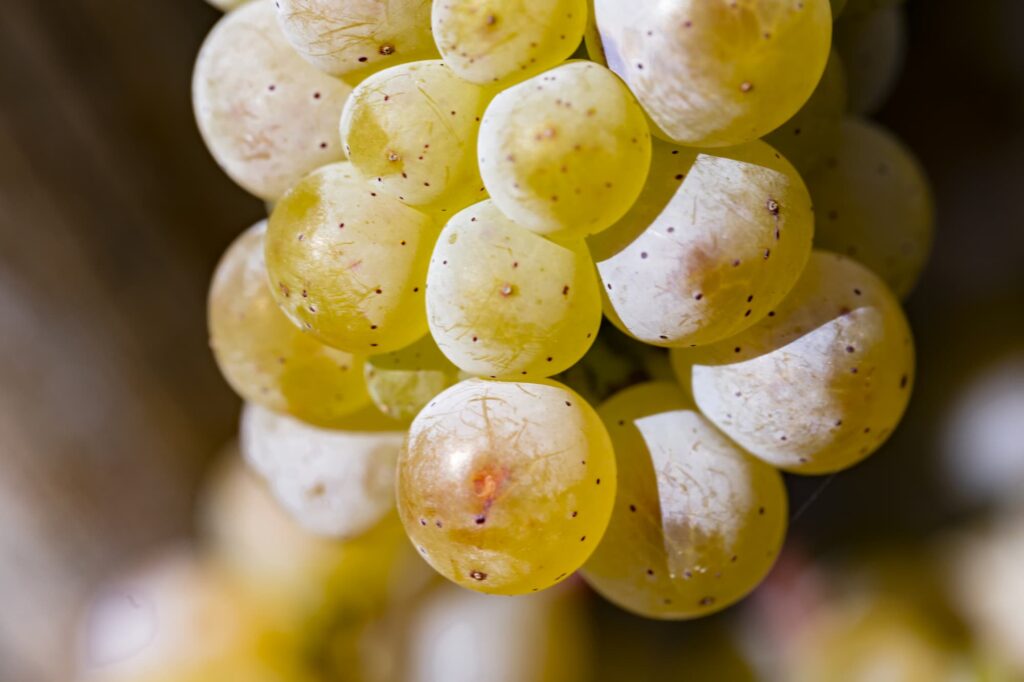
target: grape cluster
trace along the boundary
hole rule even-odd
[[[781,472],[825,475],[852,466],[879,448],[898,425],[914,380],[914,342],[901,306],[928,258],[933,219],[930,191],[916,159],[891,134],[865,119],[891,89],[901,59],[902,28],[899,2],[806,0],[256,0],[216,3],[230,10],[212,31],[198,57],[193,94],[198,125],[215,159],[239,185],[269,203],[270,216],[238,237],[217,268],[209,296],[210,341],[223,375],[247,404],[242,426],[242,452],[288,512],[314,534],[356,539],[396,511],[414,547],[440,574],[463,586],[497,595],[538,592],[579,572],[595,590],[623,608],[652,618],[683,619],[706,615],[736,602],[763,580],[783,545],[789,515]]]

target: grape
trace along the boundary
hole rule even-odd
[[[481,177],[494,203],[508,217],[527,228],[543,234],[561,232],[579,237],[608,228],[626,212],[643,188],[650,159],[650,135],[640,107],[622,83],[607,68],[583,61],[565,64],[505,90],[493,99],[481,123],[478,152]]]
[[[268,482],[277,499],[299,525],[315,534],[338,538],[352,538],[364,533],[383,518],[394,505],[394,469],[405,435],[403,431],[365,433],[320,429],[250,404],[243,411],[240,435],[242,453],[246,459]]]
[[[439,0],[433,4],[432,27],[436,43],[445,61],[459,77],[474,83],[490,83],[512,78],[522,79],[554,67],[569,57],[580,43],[587,20],[587,0]]]
[[[762,141],[705,154],[656,142],[650,179],[639,200],[619,224],[590,240],[604,287],[607,315],[619,328],[642,341],[659,346],[687,346],[707,344],[740,332],[762,318],[794,285],[810,253],[814,222],[809,195],[799,175],[785,159]]]
[[[350,91],[348,86],[316,70],[297,57],[284,39],[275,21],[273,5],[268,0],[257,0],[229,13],[211,31],[198,56],[193,77],[193,102],[199,129],[215,160],[231,178],[249,192],[265,200],[275,200],[304,175],[318,167],[345,158],[337,135],[337,122]]]
[[[440,60],[415,62],[393,67],[369,77],[355,88],[342,114],[341,134],[345,149],[354,167],[384,192],[413,205],[444,204],[460,208],[485,196],[476,165],[476,140],[480,120],[489,98],[488,90],[461,80]]]
[[[249,1],[247,0],[206,0],[209,4],[216,8],[226,12],[234,9]]]
[[[862,119],[850,118],[843,121],[840,147],[829,163],[807,178],[819,219],[815,242],[819,247],[842,253],[859,260],[884,279],[899,297],[906,297],[912,289],[926,263],[931,246],[934,223],[934,212],[930,189],[923,170],[911,152],[892,135],[880,127]]]
[[[428,333],[419,341],[402,349],[386,354],[369,357],[365,367],[365,379],[372,399],[382,412],[400,419],[411,419],[437,395],[465,377],[442,353]]]
[[[876,275],[852,260],[829,252],[815,251],[794,290],[767,318],[739,335],[705,348],[675,351],[674,361],[691,377],[692,392],[702,412],[726,434],[751,453],[789,472],[808,474],[830,473],[853,465],[880,447],[899,421],[909,398],[914,359],[910,329],[896,298]]]
[[[595,342],[580,361],[554,378],[569,386],[592,405],[601,402],[620,390],[640,381],[648,380],[658,373],[669,379],[673,376],[671,367],[664,368],[668,363],[666,351],[639,342],[624,334],[610,324],[604,324],[597,335]]]
[[[666,382],[641,383],[617,394],[597,409],[613,440],[620,487],[606,535],[582,570],[585,580],[607,599],[632,612],[652,618],[679,619],[708,615],[741,599],[764,578],[781,549],[787,523],[787,496],[779,472],[739,449],[708,422],[674,384]]]
[[[275,0],[280,26],[289,43],[301,57],[322,71],[340,77],[354,84],[376,71],[410,61],[435,57],[437,53],[430,31],[431,0]]]
[[[410,430],[407,448],[399,458],[397,491],[399,514],[412,541],[435,570],[462,586],[484,592],[510,595],[537,591],[559,582],[580,567],[596,546],[607,525],[615,495],[615,461],[607,433],[593,409],[575,393],[556,382],[518,383],[468,379],[442,393],[417,416]]]
[[[625,80],[654,123],[656,133],[680,144],[708,147],[735,145],[757,139],[791,118],[809,98],[823,72],[830,51],[831,14],[828,0],[746,0],[730,2],[723,0],[665,0],[661,2],[636,2],[632,0],[595,0],[595,16],[609,67]]]
[[[836,50],[842,59],[847,73],[848,93],[848,107],[853,113],[868,114],[877,111],[884,103],[894,88],[902,71],[906,44],[906,28],[902,9],[895,6],[868,12],[855,12],[851,6],[837,25],[835,37]]]
[[[429,254],[436,236],[436,227],[429,216],[390,197],[382,195],[360,179],[347,162],[324,167],[306,177],[281,199],[270,219],[265,248],[273,297],[292,321],[328,345],[352,352],[386,352],[410,344],[427,332],[423,298]]]
[[[330,426],[368,404],[369,398],[363,376],[363,358],[323,345],[294,326],[275,304],[268,284],[263,250],[266,228],[266,221],[255,225],[237,238],[224,255],[214,275],[209,294],[208,319],[211,346],[221,372],[236,392],[247,400],[312,423]]]
[[[501,214],[489,200],[457,213],[443,230],[432,257],[428,274],[427,311],[431,334],[444,354],[460,369],[476,375],[545,377],[566,370],[581,358],[595,338],[601,321],[601,305],[596,273],[585,244],[580,240],[555,243],[519,226]]]

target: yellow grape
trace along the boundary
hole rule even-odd
[[[897,6],[885,6],[873,11],[855,11],[852,5],[837,24],[835,39],[836,49],[843,62],[847,74],[849,109],[852,113],[871,114],[878,110],[892,92],[902,71],[906,46],[906,28],[902,8]]]
[[[292,321],[328,345],[353,352],[378,353],[402,348],[426,333],[424,294],[427,267],[437,228],[429,216],[375,190],[358,176],[347,162],[320,168],[299,182],[278,203],[270,219],[266,240],[266,259],[273,297]]]
[[[414,62],[393,67],[369,77],[356,87],[342,113],[341,134],[345,150],[354,167],[384,192],[413,205],[441,204],[460,208],[485,196],[476,164],[476,143],[480,120],[489,99],[488,90],[461,80],[440,60]]]
[[[678,347],[708,344],[742,331],[766,315],[794,285],[810,253],[814,224],[810,197],[797,171],[777,152],[761,141],[704,153],[659,142],[655,143],[649,182],[637,202],[617,225],[589,240],[604,287],[607,315],[621,330],[648,344]]]
[[[607,433],[593,409],[575,393],[556,382],[518,383],[469,379],[449,389],[433,400],[413,421],[406,450],[399,459],[397,488],[399,513],[409,536],[426,560],[441,574],[462,586],[484,592],[509,595],[541,590],[561,581],[578,569],[592,552],[608,524],[615,495],[615,461]]]
[[[430,30],[431,0],[275,0],[280,25],[289,43],[301,57],[322,71],[340,77],[354,84],[374,72],[409,61],[434,57],[437,53]]]
[[[587,0],[438,0],[433,4],[432,27],[435,40],[445,61],[459,77],[474,83],[488,83],[529,77],[555,66],[569,57],[580,44],[587,18]]]
[[[427,313],[431,333],[443,353],[459,368],[472,374],[495,377],[546,377],[569,368],[581,358],[596,337],[601,320],[601,302],[596,273],[586,245],[580,240],[556,243],[513,223],[488,200],[464,210],[452,218],[439,237],[428,272]]]
[[[409,346],[390,353],[372,356],[367,360],[364,371],[368,389],[375,405],[384,413],[399,419],[411,419],[437,395],[465,377],[443,354],[432,337],[428,333],[423,338]]]
[[[619,487],[613,515],[603,539],[583,569],[583,578],[605,598],[632,612],[652,618],[683,619],[708,615],[738,601],[762,581],[781,550],[787,524],[787,495],[779,472],[740,449],[705,419],[674,383],[653,382],[636,385],[613,396],[597,409],[611,436],[616,458]]]
[[[829,0],[666,0],[659,2],[636,2],[632,0],[595,0],[595,15],[608,65],[628,84],[654,123],[656,132],[679,144],[708,147],[736,145],[759,138],[791,118],[809,98],[823,72],[829,53],[832,23]]]
[[[922,168],[911,152],[893,135],[879,126],[863,119],[849,118],[843,121],[840,147],[827,165],[807,177],[818,218],[815,242],[819,247],[847,255],[863,263],[884,279],[900,298],[906,297],[912,289],[925,265],[930,252],[934,227],[934,208],[929,184]]]
[[[234,390],[246,400],[315,424],[331,426],[368,404],[369,398],[363,376],[363,358],[324,345],[295,327],[275,304],[268,282],[264,258],[265,221],[255,225],[237,238],[224,255],[213,277],[208,299],[208,321],[211,347],[221,372]]]
[[[249,192],[265,200],[275,200],[304,175],[318,167],[345,158],[337,134],[337,121],[351,89],[345,84],[322,73],[299,58],[285,40],[275,20],[273,4],[268,0],[257,0],[227,14],[212,30],[199,53],[193,77],[193,103],[198,126],[213,157],[231,178]]]
[[[897,299],[881,279],[853,260],[829,252],[815,251],[796,286],[783,302],[756,325],[731,338],[704,348],[674,351],[673,359],[684,378],[688,376],[696,403],[712,422],[747,451],[780,468],[796,473],[819,474],[843,470],[868,456],[886,440],[901,418],[909,398],[914,367],[914,350],[910,330]]]
[[[524,227],[543,234],[561,232],[579,237],[604,230],[621,217],[636,199],[644,184],[650,159],[650,134],[642,111],[624,84],[605,68],[592,62],[578,61],[562,65],[505,90],[493,99],[481,123],[478,154],[481,175],[494,204],[506,215]]]

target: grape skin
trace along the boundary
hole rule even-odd
[[[411,419],[439,393],[467,377],[444,356],[431,336],[427,334],[423,338],[409,346],[387,354],[371,356],[364,366],[364,373],[371,399],[382,412],[397,419]]]
[[[582,571],[586,581],[608,600],[638,615],[662,619],[683,619],[705,616],[738,601],[763,580],[781,550],[787,524],[787,496],[780,474],[770,466],[744,452],[715,429],[672,382],[651,382],[636,385],[612,397],[597,409],[612,438],[619,475],[619,490],[608,531]]]
[[[607,433],[593,409],[575,393],[556,382],[518,383],[468,379],[442,393],[417,416],[410,430],[407,447],[399,459],[397,489],[399,514],[411,539],[429,563],[444,576],[462,586],[484,592],[510,595],[539,591],[565,579],[587,559],[606,528],[615,496],[615,461]]]

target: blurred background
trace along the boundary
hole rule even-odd
[[[193,531],[196,493],[211,460],[237,429],[238,402],[220,377],[207,346],[204,300],[213,266],[232,238],[266,213],[263,205],[232,184],[208,156],[190,113],[190,75],[201,40],[220,14],[200,0],[67,0],[60,4],[5,0],[0,23],[0,681],[61,680],[74,622],[90,589],[109,572]],[[1000,499],[1024,498],[1024,47],[1024,4],[1019,0],[978,0],[968,7],[953,0],[912,0],[907,5],[908,51],[901,83],[876,117],[915,150],[933,182],[938,218],[934,255],[907,307],[920,353],[917,385],[908,415],[889,443],[865,463],[832,479],[789,479],[795,517],[787,554],[770,582],[747,608],[776,624],[789,622],[768,607],[783,594],[796,620],[807,603],[790,578],[816,562],[844,561],[899,549],[907,559],[924,561],[948,537],[987,517]],[[659,638],[714,630],[729,612],[706,623],[657,629]],[[599,617],[628,620],[636,633],[652,626],[605,614],[613,606],[592,604]]]

